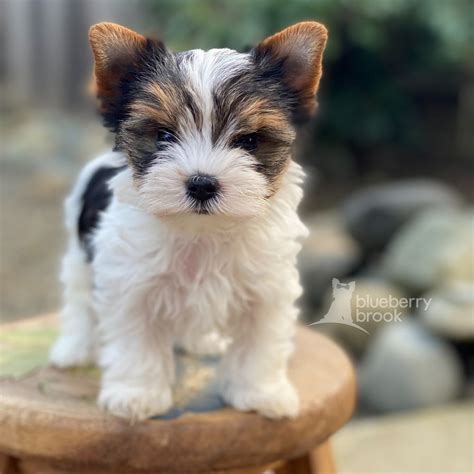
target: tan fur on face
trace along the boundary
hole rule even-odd
[[[149,84],[145,87],[145,92],[152,103],[156,104],[157,108],[153,113],[154,118],[159,122],[167,123],[175,129],[177,129],[179,124],[182,128],[196,126],[199,131],[202,126],[202,116],[196,104],[192,90],[184,85],[178,88],[175,84],[159,84],[154,82]]]
[[[292,142],[295,136],[294,131],[283,112],[274,108],[267,99],[259,97],[254,100],[245,103],[238,113],[237,119],[243,123],[249,132],[257,132],[260,130],[265,130],[277,136],[283,141]]]
[[[172,88],[165,89],[157,83],[152,83],[147,85],[146,92],[159,103],[163,113],[171,117],[176,114],[177,110],[176,109],[180,102],[178,96],[178,94],[174,93]]]
[[[147,119],[153,120],[157,126],[173,130],[177,129],[179,108],[168,108],[159,106],[155,106],[143,101],[138,101],[131,104],[130,108],[132,120],[134,117],[138,120]]]
[[[265,174],[269,180],[270,195],[274,194],[279,188],[290,163],[290,149],[295,137],[295,130],[282,110],[275,108],[268,99],[259,96],[254,99],[248,99],[237,109],[231,122],[238,121],[237,136],[255,132],[258,137],[258,145],[254,154],[260,166],[266,169]]]

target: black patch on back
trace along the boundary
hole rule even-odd
[[[82,196],[82,207],[78,222],[78,233],[79,239],[86,253],[88,262],[93,261],[94,251],[91,238],[95,230],[98,226],[101,212],[105,210],[108,206],[112,197],[112,193],[108,186],[108,181],[119,172],[123,170],[126,166],[118,167],[101,167],[97,169],[90,179],[88,184]]]

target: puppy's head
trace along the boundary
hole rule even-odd
[[[315,22],[302,22],[264,40],[249,53],[239,53],[228,49],[200,50],[172,53],[160,41],[147,38],[123,27],[109,23],[100,23],[90,28],[90,40],[95,59],[95,73],[100,109],[106,124],[116,135],[116,146],[128,156],[130,184],[140,206],[150,213],[160,216],[192,214],[208,214],[235,217],[256,216],[264,209],[267,201],[278,189],[290,161],[290,148],[295,137],[296,126],[311,115],[315,107],[315,97],[322,71],[321,65],[327,34],[325,27]]]

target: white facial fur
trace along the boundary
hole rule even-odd
[[[258,215],[266,205],[266,197],[269,193],[268,184],[263,176],[253,169],[254,161],[251,156],[239,150],[213,147],[212,143],[204,137],[194,137],[178,145],[172,145],[172,149],[168,150],[169,159],[159,159],[150,167],[146,177],[136,186],[130,170],[117,176],[113,181],[113,185],[117,192],[117,198],[123,201],[137,206],[151,214],[161,217],[171,217],[184,214],[194,214],[193,204],[187,194],[186,181],[195,174],[208,174],[217,178],[221,187],[218,199],[207,204],[210,214],[234,217],[248,217]]]
[[[187,214],[195,214],[194,204],[187,193],[186,182],[192,176],[197,174],[213,176],[217,179],[220,187],[218,197],[205,205],[210,215],[233,217],[247,217],[259,215],[267,205],[266,199],[271,193],[269,182],[256,168],[258,163],[254,156],[242,149],[231,146],[230,139],[240,130],[238,121],[228,123],[223,134],[214,143],[213,136],[214,105],[213,93],[219,86],[250,67],[249,55],[226,49],[214,49],[209,51],[195,50],[187,52],[180,66],[183,78],[202,117],[202,123],[198,126],[187,108],[177,118],[179,140],[166,146],[165,150],[156,152],[153,159],[144,176],[134,180],[131,170],[118,176],[114,182],[117,197],[125,202],[138,206],[147,212],[156,216],[165,217]]]

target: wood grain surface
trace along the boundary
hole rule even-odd
[[[201,386],[172,417],[152,419],[134,425],[101,412],[95,404],[99,378],[97,370],[80,370],[60,371],[46,367],[39,367],[20,377],[1,377],[0,382],[0,451],[25,459],[26,464],[47,465],[60,471],[64,468],[87,472],[106,470],[131,473],[148,471],[156,473],[175,473],[224,471],[249,466],[259,466],[298,456],[321,444],[350,418],[355,404],[355,382],[353,369],[348,358],[338,346],[317,332],[302,327],[297,330],[295,352],[290,363],[290,376],[300,395],[302,413],[294,420],[271,421],[255,413],[243,413],[218,405],[213,406],[212,376],[201,377]],[[25,323],[30,335],[31,331],[54,327],[54,316]],[[2,336],[21,330],[21,324],[1,327]],[[199,376],[201,367],[194,370],[182,370],[182,379]],[[203,404],[192,404],[203,395],[209,404],[209,411],[203,411]],[[206,370],[213,364],[203,363],[202,367]]]

